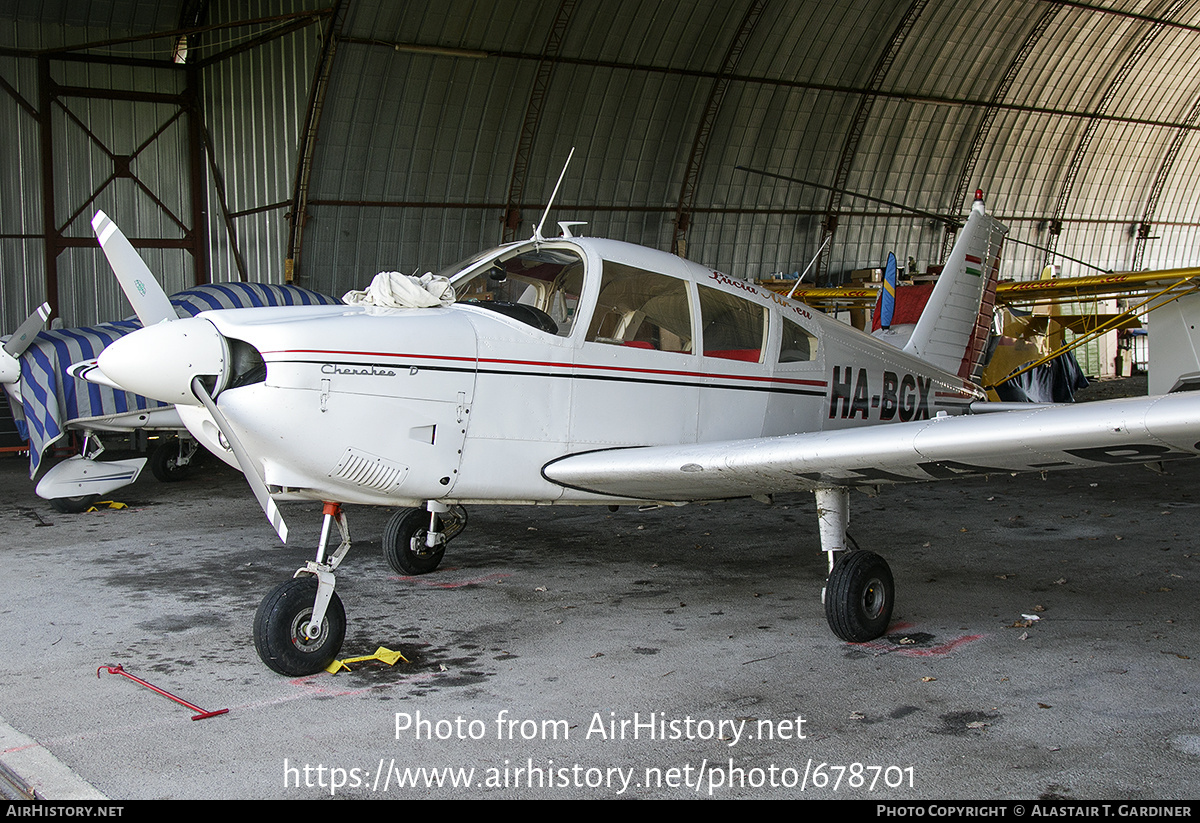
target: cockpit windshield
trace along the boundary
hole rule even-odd
[[[504,250],[504,246],[494,247],[481,251],[447,266],[438,271],[435,275],[445,277],[453,281],[457,275],[475,267],[479,263],[487,259],[501,255]]]
[[[583,285],[584,266],[581,257],[571,249],[532,248],[507,257],[493,248],[494,263],[453,281],[457,302],[473,304],[496,311],[552,334],[566,336],[571,333]],[[459,271],[484,261],[488,255],[477,255],[474,260],[464,261]]]

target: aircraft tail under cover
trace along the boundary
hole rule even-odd
[[[985,346],[995,298],[1001,245],[1006,228],[985,212],[981,191],[977,193],[970,217],[956,243],[905,350],[944,370],[968,380]]]

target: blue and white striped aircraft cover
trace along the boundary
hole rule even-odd
[[[46,449],[62,438],[71,424],[92,418],[166,406],[161,402],[73,378],[65,370],[74,363],[94,359],[111,342],[141,327],[141,322],[135,318],[95,326],[40,332],[21,358],[23,421],[20,408],[13,408],[18,428],[30,444],[30,477],[36,474]],[[180,317],[192,316],[207,310],[248,307],[341,304],[338,299],[294,286],[234,282],[200,286],[182,291],[170,298]]]

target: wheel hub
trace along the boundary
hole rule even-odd
[[[874,578],[868,582],[863,591],[862,605],[865,615],[872,620],[877,618],[884,612],[886,605],[886,589],[881,580]]]
[[[310,608],[297,614],[292,622],[292,636],[294,645],[305,651],[320,646],[329,630],[325,621],[318,627],[314,626],[310,619],[314,610]]]
[[[426,556],[437,550],[435,549],[430,549],[427,545],[428,530],[424,529],[419,529],[413,536],[410,541],[410,547],[414,555],[422,556]]]

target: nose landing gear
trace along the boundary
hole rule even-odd
[[[255,648],[264,664],[278,673],[294,677],[316,674],[330,665],[341,649],[346,629],[345,610],[335,590],[335,572],[351,546],[347,519],[339,504],[326,502],[323,523],[316,559],[297,571],[294,577],[272,590],[261,602],[255,616],[253,633]],[[332,554],[326,557],[327,542],[333,524],[337,524],[342,542]]]
[[[260,605],[254,619],[254,641],[256,650],[264,663],[278,673],[294,677],[319,673],[333,662],[343,643],[346,627],[345,611],[338,595],[333,591],[319,625],[313,628],[314,603],[319,591],[319,580],[311,576],[302,576],[287,581],[270,592]]]
[[[329,666],[340,652],[346,629],[345,610],[335,590],[335,574],[351,545],[348,523],[340,504],[327,501],[316,558],[297,571],[294,576],[271,591],[260,604],[254,620],[254,645],[263,663],[278,673],[294,677],[316,674]],[[390,564],[398,573],[412,575],[431,572],[441,563],[447,543],[465,528],[468,516],[462,506],[429,501],[426,510],[413,508],[397,512],[388,523],[383,538],[385,554]],[[342,540],[336,550],[327,556],[326,549],[331,530],[336,524]]]

